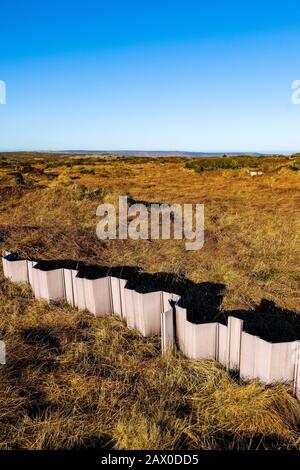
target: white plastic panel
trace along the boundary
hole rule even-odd
[[[34,282],[33,269],[34,267],[37,263],[33,261],[27,261],[28,279],[30,284],[32,288],[33,289],[34,289],[33,282]]]
[[[127,282],[128,281],[124,279],[120,279],[120,289],[121,305],[121,309],[122,315],[125,319],[127,315],[126,310],[125,293],[125,287]]]
[[[39,299],[41,298],[40,289],[40,283],[41,285],[40,278],[40,274],[39,276],[40,271],[33,266],[32,269],[31,274],[32,286],[33,292],[36,298]]]
[[[45,271],[47,284],[48,288],[48,300],[51,301],[56,301],[65,299],[65,289],[64,280],[63,269],[59,269],[55,270]]]
[[[269,382],[270,367],[271,359],[272,344],[259,338],[260,337],[255,337],[255,356],[254,375],[254,379],[256,379],[263,383],[268,384]]]
[[[139,316],[140,321],[137,327],[142,334],[146,337],[154,335],[159,335],[161,330],[161,314],[163,310],[163,297],[161,291],[155,292],[140,294],[142,302],[142,307],[143,309]]]
[[[85,299],[86,309],[92,313],[97,316],[103,316],[112,313],[112,307],[111,290],[110,277],[103,277],[105,278],[93,279],[95,280],[84,279]]]
[[[227,342],[228,346],[228,368],[232,370],[239,370],[240,366],[240,361],[241,339],[243,327],[243,321],[235,317],[229,316],[228,319],[228,324],[227,328],[228,336]]]
[[[284,343],[276,343],[271,345],[271,353],[269,375],[268,379],[268,383],[279,382],[292,383],[294,378],[295,366],[295,353],[297,346],[297,342],[288,342]]]
[[[227,345],[228,335],[227,326],[222,324],[218,324],[218,341],[217,360],[225,367],[227,366],[228,358],[228,350]]]
[[[64,269],[63,271],[64,275],[65,295],[65,297],[67,301],[70,305],[75,306],[75,294],[74,290],[75,290],[74,282],[74,278],[77,274],[78,270]]]
[[[173,295],[172,293],[164,292],[163,290],[162,294],[163,310],[164,311],[168,311],[170,308],[170,300],[173,300]]]
[[[130,289],[124,288],[124,294],[123,292],[124,298],[124,304],[125,308],[124,309],[125,315],[127,322],[127,326],[130,328],[135,328],[135,306],[134,295],[135,291]]]
[[[32,272],[32,280],[34,288],[34,291],[37,297],[49,301],[56,301],[61,300],[65,298],[64,277],[63,273],[63,269],[58,269],[46,271],[38,269],[35,267],[33,267]]]
[[[255,378],[255,357],[256,337],[247,333],[243,331],[242,334],[241,348],[240,367],[240,377],[244,380],[251,380]]]
[[[3,272],[5,278],[9,278],[8,273],[7,265],[7,261],[4,256],[2,256],[2,260]]]
[[[186,309],[177,305],[176,305],[175,309],[176,313],[176,342],[179,349],[184,353],[185,337],[185,333],[186,313]]]
[[[84,283],[85,279],[84,278],[80,278],[73,272],[72,271],[73,280],[74,292],[74,296],[75,306],[79,309],[84,310],[86,309],[86,305],[85,292]]]
[[[189,325],[188,333],[186,339],[190,348],[189,355],[188,357],[192,359],[216,359],[217,346],[218,330],[218,324],[214,323],[198,324],[198,325],[187,322]]]
[[[175,340],[174,333],[175,335],[174,326],[173,310],[171,307],[170,309],[163,312],[162,311],[161,318],[161,344],[162,354],[166,353],[168,349],[174,349],[175,344]]]
[[[12,261],[7,259],[7,257],[3,257],[2,260],[3,266],[3,270],[5,277],[15,283],[28,283],[29,281],[28,276],[27,261],[25,260],[18,260]]]
[[[296,341],[297,344],[295,348],[294,355],[295,370],[294,371],[294,392],[299,401],[300,399],[300,341]]]
[[[194,359],[216,359],[217,355],[218,341],[218,323],[196,324],[192,323],[187,320],[187,313],[186,309],[176,305],[176,340],[179,348],[187,358]]]
[[[115,277],[110,277],[111,281],[112,301],[112,309],[113,313],[122,317],[122,311],[121,292],[120,279]]]

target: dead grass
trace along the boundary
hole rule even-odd
[[[184,274],[195,282],[208,281],[226,283],[228,291],[224,301],[224,307],[230,309],[251,307],[265,297],[290,310],[299,310],[300,253],[298,239],[300,215],[299,195],[300,183],[298,172],[290,169],[291,162],[273,159],[267,159],[268,165],[263,176],[250,179],[246,169],[209,171],[200,174],[186,167],[183,159],[146,159],[147,163],[140,159],[135,164],[132,159],[117,160],[89,159],[85,168],[94,170],[95,174],[81,174],[84,159],[54,159],[50,165],[43,162],[39,154],[39,161],[30,164],[34,171],[24,173],[25,187],[16,187],[16,182],[8,176],[16,166],[13,161],[0,168],[0,175],[2,179],[0,209],[0,247],[17,250],[26,255],[53,258],[73,258],[101,264],[122,264],[139,265],[148,271],[171,271]],[[205,203],[206,236],[204,248],[197,252],[186,252],[182,241],[113,241],[101,242],[97,239],[95,231],[97,220],[95,213],[97,205],[103,200],[116,203],[120,194],[130,194],[134,199],[152,202]],[[50,173],[59,175],[49,180]]]
[[[164,271],[184,274],[195,282],[224,282],[228,289],[222,305],[225,309],[251,308],[264,297],[289,310],[299,311],[299,251],[297,235],[299,231],[299,174],[289,168],[290,162],[270,164],[262,178],[249,178],[245,169],[209,171],[200,174],[186,167],[183,159],[144,161],[96,159],[85,165],[84,161],[56,158],[45,163],[39,154],[39,160],[30,160],[31,170],[22,171],[22,163],[31,155],[0,165],[0,247],[17,251],[28,257],[79,259],[92,263],[115,265],[138,265],[151,272]],[[101,447],[158,449],[197,448],[203,449],[228,448],[299,448],[300,405],[283,386],[264,388],[256,384],[247,385],[238,383],[214,362],[189,362],[180,357],[160,358],[158,338],[145,340],[114,317],[98,319],[64,305],[51,306],[35,301],[28,288],[12,286],[1,278],[0,319],[1,338],[6,340],[8,354],[7,365],[0,368],[3,393],[0,400],[1,448],[18,448],[35,449]],[[198,252],[186,252],[181,241],[116,241],[100,242],[96,237],[96,207],[101,201],[116,202],[120,194],[129,194],[134,199],[152,202],[205,203],[206,238],[204,248]],[[25,182],[21,185],[9,173],[20,170]],[[83,168],[93,169],[95,172],[81,172]]]
[[[65,305],[50,305],[34,300],[28,288],[15,286],[0,278],[0,330],[7,347],[7,364],[0,369],[0,376],[2,391],[0,402],[1,437],[0,449],[76,449],[104,447],[122,449],[198,449],[299,448],[300,406],[284,386],[263,387],[255,383],[247,385],[238,382],[213,361],[187,361],[180,356],[160,358],[158,338],[144,339],[137,332],[127,329],[117,317],[95,318],[84,312],[80,312]]]

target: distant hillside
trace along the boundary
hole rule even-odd
[[[0,158],[9,158],[22,159],[26,158],[39,159],[48,159],[75,158],[81,158],[85,157],[92,158],[96,157],[105,158],[120,158],[124,157],[131,158],[137,157],[142,158],[167,158],[171,157],[178,158],[196,158],[229,157],[250,157],[287,156],[291,155],[287,153],[275,154],[270,154],[254,152],[199,152],[177,151],[152,151],[138,150],[134,151],[130,150],[64,150],[60,151],[12,151],[0,152]]]
[[[177,151],[160,151],[162,150],[153,151],[135,150],[137,151],[127,150],[105,150],[63,150],[62,153],[81,154],[108,154],[129,156],[158,157],[169,157],[173,156],[180,157],[216,157],[225,155],[232,156],[240,156],[244,155],[255,156],[265,155],[260,153],[254,152],[217,152],[199,152]]]

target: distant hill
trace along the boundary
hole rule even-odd
[[[173,156],[180,157],[219,157],[224,155],[229,156],[241,156],[245,155],[250,156],[261,156],[266,154],[254,152],[199,152],[177,151],[160,151],[162,150],[153,151],[135,150],[137,151],[127,150],[87,150],[65,150],[56,153],[73,154],[106,154],[130,156],[148,157],[169,157]]]
[[[155,151],[139,150],[66,150],[56,151],[46,150],[44,151],[12,151],[0,152],[0,157],[5,158],[14,158],[18,159],[27,158],[35,158],[33,159],[45,158],[56,159],[64,157],[81,158],[85,156],[89,157],[98,156],[119,158],[124,157],[158,158],[161,157],[193,158],[226,157],[232,157],[247,156],[251,157],[270,156],[290,156],[292,152],[270,153],[248,152],[200,152],[178,151],[163,151],[159,150]]]

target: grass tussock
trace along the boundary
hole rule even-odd
[[[0,278],[0,324],[1,338],[5,340],[7,351],[7,364],[1,366],[0,373],[2,392],[0,401],[1,449],[77,449],[102,447],[120,449],[214,449],[299,448],[300,406],[284,386],[277,385],[265,388],[256,383],[241,384],[213,361],[188,361],[180,356],[160,357],[159,338],[145,339],[128,328],[116,317],[93,318],[90,314],[73,309],[64,304],[50,305],[35,300],[27,286],[15,286]]]

